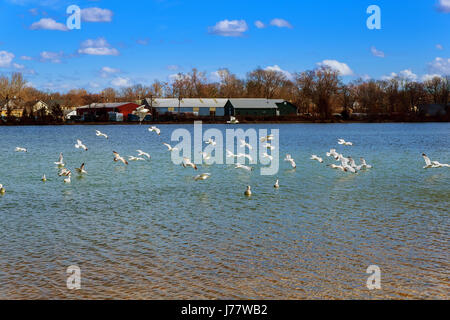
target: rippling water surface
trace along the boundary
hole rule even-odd
[[[450,124],[283,124],[238,126],[242,128],[280,128],[280,157],[289,152],[295,158],[298,168],[294,171],[282,160],[277,176],[261,176],[257,170],[250,173],[224,165],[201,167],[198,171],[212,173],[211,180],[193,182],[194,170],[173,165],[162,141],[169,142],[172,131],[180,126],[192,131],[193,125],[161,125],[161,137],[149,133],[146,126],[84,126],[0,127],[0,181],[8,191],[0,199],[0,299],[106,298],[129,299],[292,299],[449,298],[449,228],[450,168],[423,170],[422,152],[441,162],[450,163]],[[362,155],[374,168],[354,175],[340,172],[308,159],[311,154],[323,156],[331,147],[357,159]],[[63,184],[53,163],[58,157],[63,151],[68,168],[75,168],[85,161],[88,175],[83,178],[74,176],[70,185]],[[111,150],[115,150],[124,155],[136,155],[136,149],[147,151],[153,156],[150,162],[133,162],[127,167],[113,162]],[[66,286],[66,267],[77,264],[81,269],[82,290],[69,291]],[[373,263],[381,268],[381,290],[368,291],[366,268]],[[74,148],[76,138],[82,139],[89,149],[86,153]],[[354,142],[354,147],[341,147],[336,142],[339,137]],[[95,136],[94,128],[110,134],[108,141]],[[243,194],[246,185],[252,185],[253,196],[247,199]],[[203,129],[214,127],[222,130],[238,127],[222,125],[204,125]],[[15,146],[28,147],[29,153],[14,153]],[[272,188],[276,178],[280,180],[280,190]],[[44,172],[48,177],[46,184],[39,180]]]

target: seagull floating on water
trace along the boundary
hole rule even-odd
[[[103,133],[98,130],[94,130],[96,131],[96,136],[101,136],[107,139],[108,139],[108,135],[107,135]]]
[[[46,175],[44,174],[41,179],[41,181],[46,182],[47,180]]]
[[[75,144],[75,148],[80,149],[82,149],[86,151],[89,149],[83,144],[81,140],[77,139],[77,143]]]
[[[120,154],[114,151],[113,150],[114,158],[113,160],[116,162],[120,161],[126,165],[128,165],[128,161],[124,158],[120,156]]]
[[[245,192],[243,193],[247,196],[251,196],[252,195],[251,188],[250,186],[247,186],[247,188]]]
[[[15,150],[17,152],[27,152],[27,149],[25,148],[20,147],[16,147]]]
[[[6,191],[2,184],[0,184],[0,193],[1,195],[5,194]]]
[[[338,144],[348,146],[352,146],[353,144],[352,142],[348,142],[343,139],[338,139]]]
[[[279,180],[277,179],[274,185],[274,188],[278,189],[279,187]]]
[[[70,184],[71,182],[71,175],[70,173],[67,177],[67,178],[64,179],[64,183]]]
[[[422,155],[424,159],[426,164],[423,168],[425,169],[430,168],[437,168],[446,167],[450,167],[450,164],[443,164],[437,161],[431,161],[428,156],[424,153]]]

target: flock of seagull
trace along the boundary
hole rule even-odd
[[[342,154],[337,152],[336,149],[330,149],[330,151],[326,152],[326,156],[335,160],[339,163],[326,164],[333,169],[339,170],[343,172],[357,173],[358,171],[370,169],[372,166],[366,163],[364,158],[360,157],[360,164],[357,165],[354,159],[350,156],[346,157]],[[125,165],[129,165],[129,161],[145,161],[151,159],[150,153],[137,149],[138,156],[128,156],[128,160],[115,151],[113,151],[113,162],[121,162]],[[54,164],[59,168],[58,176],[64,177],[63,182],[67,184],[71,184],[72,171],[65,167],[64,156],[61,152],[58,159]],[[427,155],[422,153],[425,163],[424,169],[435,168],[450,167],[450,165],[441,163],[437,161],[431,161]],[[273,150],[276,148],[270,143],[274,139],[274,135],[268,135],[259,139],[260,141],[267,150]],[[226,149],[227,157],[238,159],[242,158],[247,159],[252,163],[253,159],[249,154],[243,153],[234,154],[234,153]],[[189,158],[184,157],[181,164],[185,168],[190,167],[198,171],[198,167]],[[211,173],[202,173],[192,177],[196,181],[206,180],[211,177]],[[288,162],[292,168],[296,169],[296,163],[290,154],[286,154],[284,161]],[[244,164],[236,163],[234,168],[248,171],[252,171],[254,168]],[[80,167],[74,170],[81,176],[86,175],[87,171],[84,162]],[[87,147],[81,140],[77,139],[75,148],[88,151]],[[253,150],[253,146],[240,138],[240,146],[246,149]],[[345,146],[353,146],[353,143],[342,139],[338,139],[337,144]],[[313,154],[309,159],[321,163],[325,162],[323,158]],[[161,130],[154,126],[150,126],[147,131],[154,132],[160,137]],[[96,136],[109,139],[108,135],[96,129],[95,132]],[[163,143],[171,153],[179,149],[167,143]],[[248,185],[244,193],[247,197],[252,195],[251,186]],[[264,151],[261,157],[273,160],[273,156]],[[201,151],[202,157],[205,161],[210,159],[211,155]],[[26,148],[20,147],[16,147],[15,152],[29,152]],[[215,146],[217,142],[210,138],[204,143]],[[5,194],[6,190],[0,183],[0,195]],[[273,186],[277,189],[280,187],[278,178]],[[47,180],[45,173],[41,179],[44,183]]]

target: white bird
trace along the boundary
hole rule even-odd
[[[246,141],[242,139],[240,139],[241,144],[240,147],[248,147],[249,150],[251,150],[254,148],[248,143],[246,143]]]
[[[169,152],[176,151],[179,149],[175,147],[172,147],[170,144],[164,143],[162,144],[165,145],[167,147]]]
[[[211,155],[205,152],[200,151],[200,152],[202,155],[203,160],[207,160],[206,161],[211,159]]]
[[[128,156],[130,161],[145,161],[145,159],[141,157],[129,156]]]
[[[203,173],[201,174],[200,174],[194,177],[194,180],[197,181],[201,180],[205,180],[209,178],[210,178],[211,174],[209,173]]]
[[[348,142],[343,139],[338,139],[338,144],[348,146],[352,146],[353,144],[352,142]]]
[[[227,157],[232,157],[236,158],[238,156],[236,155],[232,152],[227,149],[226,151],[227,155]]]
[[[269,143],[267,143],[263,145],[264,147],[268,149],[273,150],[276,148]]]
[[[275,189],[279,188],[279,180],[277,179],[274,185],[274,188],[277,188]]]
[[[346,170],[342,165],[330,164],[326,166],[329,166],[333,169],[337,169],[342,171],[346,171]]]
[[[65,166],[63,158],[63,153],[60,153],[58,162],[54,162],[54,164],[58,165],[58,167],[63,167]]]
[[[316,160],[321,163],[323,163],[323,159],[322,158],[317,156],[318,155],[311,155],[310,161],[311,160]]]
[[[430,168],[437,168],[446,167],[450,167],[450,164],[443,164],[437,161],[431,161],[428,156],[424,153],[422,155],[424,159],[426,164],[423,168],[425,169]]]
[[[6,191],[2,184],[0,184],[0,194],[3,194],[1,195],[5,194]]]
[[[15,152],[27,152],[27,149],[25,148],[20,147],[16,147],[15,150]]]
[[[80,175],[85,174],[87,174],[87,171],[85,169],[85,163],[81,163],[83,164],[79,167],[81,168],[76,168],[76,170]]]
[[[361,157],[360,159],[361,163],[360,167],[359,165],[358,168],[359,166],[358,170],[364,169],[368,169],[372,168],[372,165],[369,165],[367,164],[365,159]]]
[[[271,134],[266,136],[259,139],[261,140],[259,141],[263,142],[270,141],[274,139],[274,138],[273,134]]]
[[[286,154],[286,156],[284,160],[285,161],[289,162],[293,168],[296,168],[296,164],[294,160],[291,156],[290,154]]]
[[[75,144],[75,148],[80,149],[80,148],[86,151],[89,149],[82,143],[82,141],[77,139],[77,143]]]
[[[44,174],[41,179],[41,181],[46,182],[47,180],[46,175]]]
[[[154,126],[150,126],[152,127],[148,128],[149,132],[156,132],[157,135],[160,135],[160,131],[161,133],[160,129]]]
[[[345,170],[346,171],[353,172],[351,173],[356,173],[357,171],[355,168],[347,164],[348,165],[343,165],[343,166]]]
[[[252,171],[253,169],[253,168],[248,166],[237,163],[235,166],[236,169],[243,169],[248,171]]]
[[[113,150],[114,158],[113,160],[116,162],[120,161],[126,165],[128,165],[128,161],[124,158],[120,156],[121,155],[116,152],[114,151]]]
[[[108,139],[108,135],[107,135],[103,133],[98,130],[94,130],[96,131],[96,136],[101,136],[107,139]]]
[[[236,156],[236,158],[247,158],[250,162],[254,160],[253,159],[250,155],[242,153],[238,153]]]
[[[216,146],[217,142],[216,144],[216,140],[215,142],[212,138],[209,138],[205,143],[209,145]]]
[[[267,158],[272,161],[273,160],[273,156],[269,155],[265,152],[265,153],[262,154],[262,155],[263,158]]]
[[[196,170],[198,170],[197,166],[193,163],[192,163],[190,159],[186,157],[183,157],[182,167],[183,166],[185,168],[189,166],[195,169]]]
[[[247,186],[247,188],[245,192],[243,193],[247,196],[251,196],[252,195],[251,188],[250,186]]]
[[[70,173],[67,177],[67,178],[64,179],[64,183],[71,183],[71,176]]]
[[[336,151],[336,149],[330,149],[330,151],[326,153],[326,156],[329,157],[333,157],[337,160],[339,159],[339,155]]]
[[[137,150],[138,154],[138,156],[144,156],[148,158],[149,159],[151,158],[150,154],[142,151],[143,150]]]
[[[67,176],[71,175],[71,171],[69,169],[65,168],[63,168],[63,170],[62,168],[58,174],[60,176]]]

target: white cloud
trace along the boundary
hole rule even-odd
[[[60,63],[63,56],[63,52],[54,52],[44,51],[40,53],[41,62],[45,62]]]
[[[149,39],[147,38],[143,39],[139,39],[135,42],[141,45],[148,45],[149,41]]]
[[[50,18],[43,18],[37,22],[33,23],[30,28],[30,29],[35,30],[51,30],[68,31],[68,28],[64,24],[56,22],[56,21]]]
[[[438,10],[445,13],[450,13],[450,0],[439,0],[438,3]]]
[[[450,75],[450,58],[445,58],[437,57],[428,65],[430,72],[442,75]]]
[[[384,58],[385,56],[384,52],[377,49],[375,48],[377,47],[373,46],[371,48],[371,52],[374,56]]]
[[[33,60],[33,58],[28,56],[21,56],[20,59],[23,60],[29,61]]]
[[[102,67],[100,71],[100,75],[102,78],[106,78],[113,74],[118,73],[121,71],[118,69],[113,68],[105,66],[106,67]]]
[[[167,68],[168,70],[175,71],[179,69],[180,67],[177,65],[168,65]]]
[[[245,20],[224,20],[216,23],[216,25],[212,27],[209,27],[209,33],[217,35],[231,37],[235,37],[242,36],[244,32],[248,31],[248,26]]]
[[[437,44],[436,47],[438,50],[443,50],[444,49],[442,45],[441,44]]]
[[[11,63],[15,56],[14,54],[6,51],[0,51],[0,67],[8,67],[12,64]]]
[[[82,54],[95,55],[118,55],[119,53],[117,49],[111,47],[109,43],[103,38],[99,38],[97,39],[90,39],[86,40],[81,43],[81,47],[78,51],[78,53]]]
[[[349,76],[354,74],[353,72],[347,64],[345,63],[340,62],[336,60],[324,60],[321,62],[316,64],[319,66],[325,66],[329,67],[334,70],[338,71],[342,76]]]
[[[83,21],[88,22],[108,22],[112,21],[113,12],[111,10],[98,8],[99,7],[91,7],[93,8],[89,8],[83,9],[81,11],[81,17]]]
[[[282,28],[284,27],[289,28],[293,28],[293,26],[286,20],[278,18],[271,20],[270,25]]]
[[[279,72],[285,75],[287,79],[292,79],[293,77],[291,73],[285,70],[281,69],[278,65],[273,65],[275,66],[269,66],[265,68],[265,70],[270,71],[274,71]]]
[[[436,74],[426,74],[422,76],[422,81],[425,81],[423,82],[434,79],[436,77],[443,78],[440,75]]]
[[[390,80],[396,78],[398,78],[411,81],[415,81],[419,78],[418,77],[417,75],[413,73],[411,69],[406,69],[404,70],[399,72],[398,74],[394,72],[393,71],[390,75],[381,77],[382,80]]]
[[[131,82],[129,78],[117,77],[111,81],[111,83],[113,86],[120,87],[124,87],[131,86]]]
[[[16,70],[17,69],[21,70],[25,68],[25,66],[20,64],[14,63],[13,62],[13,66]]]
[[[254,23],[257,28],[260,29],[265,28],[266,26],[262,21],[258,20],[256,21],[254,22],[256,23]]]

